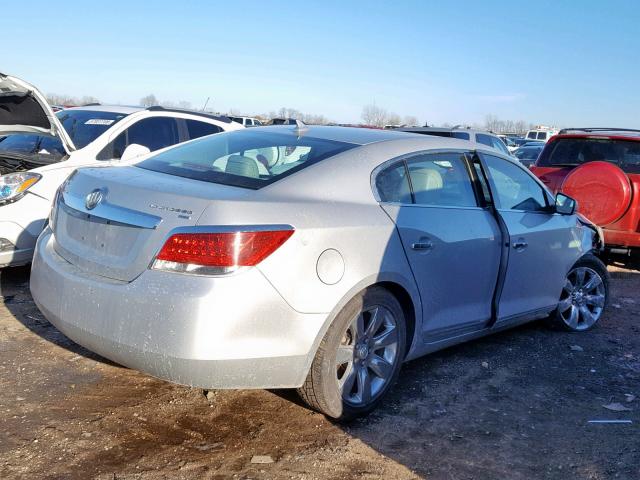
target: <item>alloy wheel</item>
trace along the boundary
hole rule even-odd
[[[383,391],[386,384],[391,380],[398,357],[398,346],[399,338],[397,321],[392,312],[383,306],[377,305],[360,312],[352,321],[346,330],[336,354],[336,379],[344,401],[353,406],[365,406],[375,400]]]
[[[580,331],[588,329],[596,323],[602,314],[606,300],[606,289],[602,277],[594,270],[587,267],[578,267],[571,270],[567,276],[558,307],[559,314],[564,323],[572,330]]]

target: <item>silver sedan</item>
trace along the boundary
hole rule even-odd
[[[528,170],[493,149],[466,141],[389,131],[298,125],[253,129],[205,137],[119,167],[78,169],[59,189],[47,227],[38,240],[31,278],[32,295],[45,316],[72,340],[112,360],[169,381],[207,388],[296,388],[308,405],[334,418],[345,419],[368,413],[379,403],[398,376],[402,362],[541,317],[570,332],[588,330],[601,319],[608,297],[608,273],[596,255],[602,242],[596,228],[575,213],[575,201],[561,194],[555,198]]]

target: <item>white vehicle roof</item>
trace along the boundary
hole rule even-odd
[[[127,106],[117,105],[100,105],[96,104],[92,105],[76,107],[71,107],[64,110],[78,110],[101,111],[119,113],[127,115],[130,114],[145,110],[146,109],[143,107]]]

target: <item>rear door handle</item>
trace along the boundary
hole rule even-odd
[[[518,251],[521,251],[527,248],[528,247],[528,243],[523,239],[519,239],[512,244],[513,248]]]

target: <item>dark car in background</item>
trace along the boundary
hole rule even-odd
[[[531,169],[554,193],[561,192],[577,199],[579,212],[596,224],[603,228],[606,248],[609,253],[627,255],[637,258],[640,253],[640,130],[612,128],[570,128],[562,130],[546,144],[535,165]]]
[[[529,167],[535,163],[538,158],[544,147],[544,144],[536,145],[538,144],[525,144],[512,152],[512,155],[516,157],[524,166]]]

